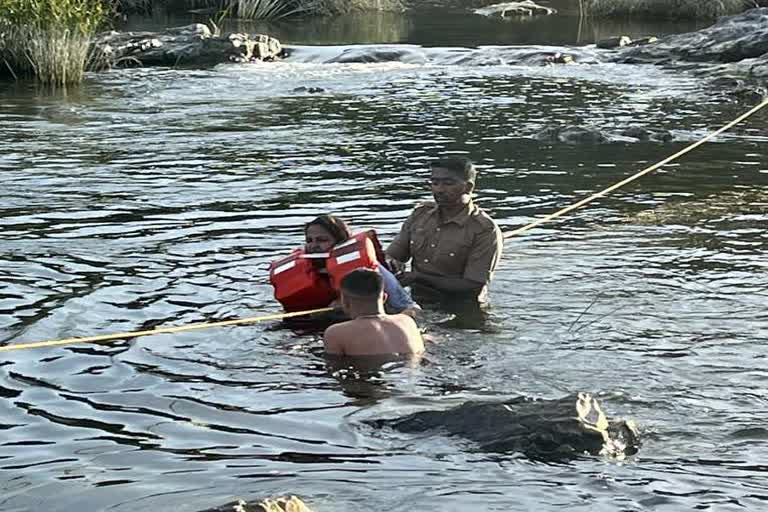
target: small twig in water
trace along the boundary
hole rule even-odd
[[[579,321],[591,308],[598,300],[601,296],[603,292],[599,292],[593,299],[590,303],[580,314],[574,321],[570,326],[567,332],[571,332],[573,328]]]
[[[583,329],[610,316],[616,312],[621,310],[625,308],[625,306],[620,306],[615,308],[606,314],[599,317],[591,321],[580,326],[574,333],[578,333]]]

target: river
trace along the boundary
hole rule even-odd
[[[0,354],[0,511],[198,510],[240,498],[297,493],[317,512],[364,510],[421,511],[499,510],[594,511],[764,510],[768,500],[768,433],[767,286],[768,118],[763,113],[679,161],[565,218],[509,241],[491,290],[491,329],[452,329],[440,324],[443,313],[427,311],[424,325],[436,340],[419,366],[392,364],[371,371],[334,370],[325,364],[318,334],[281,328],[274,323],[147,337],[111,343],[7,352]],[[608,64],[546,67],[419,64],[324,64],[300,57],[264,65],[225,65],[206,70],[134,69],[91,74],[82,86],[52,93],[27,84],[0,84],[0,230],[0,343],[6,344],[191,323],[277,312],[265,272],[269,262],[301,243],[301,224],[323,211],[340,214],[357,228],[372,227],[388,242],[415,203],[427,197],[427,162],[446,153],[468,155],[480,165],[477,200],[507,231],[617,181],[739,115],[748,105],[715,99],[693,75],[649,66]],[[632,417],[642,429],[644,444],[637,455],[621,461],[592,457],[561,464],[533,462],[517,455],[479,453],[466,442],[435,433],[415,436],[368,428],[361,421],[454,404],[470,398],[559,397],[578,390],[596,393],[610,416]],[[280,38],[300,47],[296,56],[343,51],[334,45],[390,43],[445,47],[443,51],[479,44],[586,44],[615,26],[582,28],[572,16],[544,31],[471,19],[429,14],[389,18],[355,18],[281,29]],[[545,144],[533,135],[550,122],[595,126],[608,131],[632,125],[669,129],[678,139],[673,143]],[[655,223],[637,214],[652,209],[673,212]],[[324,88],[320,94],[293,93],[300,86]],[[656,25],[656,34],[686,28]],[[655,27],[629,26],[634,36]],[[143,19],[130,23],[148,27],[159,20]]]

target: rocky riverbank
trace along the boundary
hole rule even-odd
[[[768,80],[768,8],[756,8],[738,15],[723,17],[710,27],[698,31],[667,36],[647,45],[621,49],[610,59],[622,63],[650,63],[672,67],[697,63],[702,68],[719,75],[731,73],[761,80]]]
[[[283,52],[281,43],[276,39],[266,35],[242,33],[229,33],[224,35],[212,32],[207,25],[197,23],[180,27],[170,28],[160,32],[117,32],[113,31],[100,34],[95,38],[92,44],[96,61],[109,66],[206,66],[229,62],[241,63],[250,62],[270,61],[280,58]]]

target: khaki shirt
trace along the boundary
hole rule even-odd
[[[440,276],[462,278],[487,285],[491,279],[502,252],[503,241],[501,231],[494,221],[471,201],[464,210],[451,218],[441,221],[435,202],[427,202],[416,207],[404,223],[400,232],[386,250],[389,256],[402,262],[412,259],[412,270]]]

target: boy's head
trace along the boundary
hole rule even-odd
[[[345,311],[350,315],[350,310],[356,310],[362,307],[371,307],[376,305],[379,301],[383,302],[384,298],[384,291],[383,279],[380,273],[373,270],[360,268],[352,271],[343,277],[340,284],[342,304]]]

